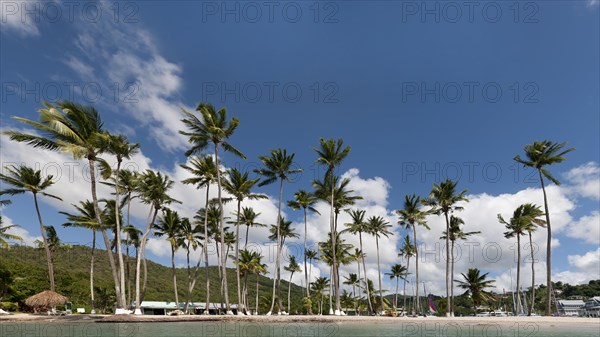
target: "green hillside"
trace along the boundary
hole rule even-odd
[[[49,288],[47,273],[45,252],[41,249],[15,246],[10,249],[0,249],[0,299],[5,302],[18,302],[23,310],[22,302],[28,297]],[[56,290],[69,298],[74,307],[84,307],[89,311],[90,303],[89,266],[91,255],[91,248],[84,246],[63,246],[54,253]],[[148,280],[145,300],[174,301],[171,268],[161,265],[148,260]],[[95,263],[96,308],[105,306],[111,308],[114,297],[114,289],[106,251],[97,249]],[[264,313],[269,310],[273,280],[260,275],[259,282],[259,310]],[[210,267],[211,293],[211,302],[220,302],[218,267]],[[301,311],[303,292],[301,287],[292,283],[291,298],[291,312]],[[204,269],[202,269],[193,294],[192,301],[205,301],[205,276]],[[184,301],[187,287],[187,269],[178,268],[177,273],[180,301]],[[228,276],[230,303],[237,303],[236,277],[234,269],[229,269]],[[248,278],[249,290],[249,304],[254,308],[256,276],[252,275]],[[282,293],[283,305],[287,308],[287,296],[288,282],[282,281]],[[134,292],[134,281],[135,259],[130,257],[131,278],[131,291]]]

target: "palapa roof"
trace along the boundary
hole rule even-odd
[[[37,294],[30,297],[26,299],[25,304],[30,307],[39,308],[45,308],[54,307],[58,305],[64,304],[68,302],[68,298],[55,292],[47,290]]]

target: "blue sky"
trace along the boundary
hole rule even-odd
[[[157,168],[177,177],[177,164],[184,162],[185,139],[177,135],[181,107],[191,109],[203,99],[224,107],[242,123],[231,141],[247,155],[247,162],[225,155],[225,165],[254,169],[260,156],[279,146],[296,153],[296,163],[306,171],[284,190],[287,201],[297,188],[310,188],[310,182],[319,172],[312,149],[321,137],[342,138],[353,149],[339,171],[352,179],[356,191],[368,196],[362,205],[374,215],[384,215],[395,222],[392,210],[399,208],[406,193],[428,194],[433,183],[445,177],[457,178],[483,211],[495,204],[486,215],[465,212],[468,226],[503,232],[494,219],[497,212],[509,217],[515,202],[540,197],[537,179],[511,159],[528,143],[543,139],[567,142],[578,149],[568,155],[568,161],[550,169],[565,184],[555,192],[558,227],[553,272],[568,281],[581,282],[590,277],[585,270],[599,271],[599,199],[600,125],[599,10],[598,1],[477,2],[471,10],[460,2],[349,1],[345,2],[274,2],[272,9],[259,2],[226,2],[176,1],[79,3],[74,8],[62,3],[2,1],[0,48],[2,82],[1,129],[23,127],[8,118],[15,115],[34,119],[43,99],[70,98],[98,107],[108,129],[124,133],[133,141],[142,143],[143,156],[136,157],[136,166]],[[39,235],[28,197],[19,198],[2,210],[3,215],[35,236]],[[57,160],[64,176],[64,157],[47,158],[9,143],[2,137],[2,165],[21,159],[31,163]],[[69,200],[61,204],[44,203],[43,214],[48,224],[59,225],[63,220],[56,211],[69,209]],[[86,231],[58,229],[65,242],[88,242]],[[258,190],[272,197],[264,204],[256,205],[267,217],[276,202],[275,185]],[[182,187],[177,193],[188,204],[200,203],[193,192]],[[398,235],[388,241],[388,265],[394,261]],[[311,218],[315,239],[321,233],[323,218]],[[420,239],[424,242],[438,241],[439,230],[435,228]],[[508,263],[490,271],[504,282]],[[431,288],[436,289],[437,264],[431,263]],[[151,257],[165,264],[169,260],[156,249]],[[587,265],[577,265],[577,256],[591,259]],[[37,10],[39,17],[23,13],[23,8]],[[573,234],[574,227],[586,228],[582,234]],[[285,210],[296,221],[301,215]],[[179,211],[192,212],[193,204]],[[481,238],[482,245],[495,236]],[[540,245],[544,242],[543,233],[538,233]],[[134,220],[142,227],[142,216]],[[156,248],[165,243],[155,239]]]

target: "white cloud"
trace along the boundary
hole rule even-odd
[[[594,211],[589,215],[583,216],[577,221],[570,224],[569,225],[566,231],[566,235],[573,238],[581,239],[588,243],[595,244],[600,244],[600,212]]]
[[[587,0],[587,6],[591,8],[595,8],[600,2],[599,0]]]
[[[600,166],[594,162],[590,162],[574,168],[568,171],[565,175],[570,184],[567,189],[579,195],[600,201]]]
[[[36,240],[42,240],[42,236],[35,236],[31,234],[28,230],[20,226],[9,229],[6,233],[20,236],[22,240],[8,240],[9,243],[15,243],[28,246],[34,246]],[[13,220],[5,215],[2,215],[2,223],[3,221],[2,227],[7,227],[15,224],[14,223]]]
[[[588,270],[592,272],[596,271],[596,272],[600,271],[600,248],[596,249],[596,250],[588,252],[583,255],[569,255],[568,260],[570,264],[580,270]],[[599,274],[595,273],[596,277]]]
[[[22,37],[39,36],[40,34],[37,23],[40,21],[39,14],[41,7],[44,3],[36,0],[26,0],[14,1],[0,0],[0,25],[2,33],[8,33],[13,32]]]

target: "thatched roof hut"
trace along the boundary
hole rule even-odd
[[[26,299],[25,304],[30,307],[34,308],[36,311],[40,309],[44,310],[58,306],[64,304],[68,302],[68,298],[55,292],[49,291],[44,291]]]

